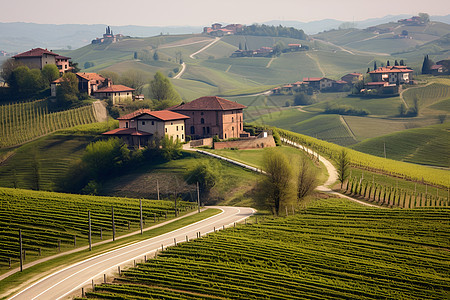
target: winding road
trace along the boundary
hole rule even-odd
[[[59,299],[64,298],[75,291],[81,291],[81,288],[90,284],[91,280],[102,278],[103,274],[117,270],[118,267],[137,259],[142,259],[145,255],[150,256],[163,247],[173,246],[180,242],[197,238],[197,233],[203,235],[231,226],[253,215],[256,211],[252,208],[226,207],[214,206],[210,208],[218,208],[223,212],[208,218],[164,234],[101,254],[77,263],[50,275],[38,281],[9,299],[24,299],[28,300],[37,299]]]

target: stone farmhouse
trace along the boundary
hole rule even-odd
[[[39,48],[35,48],[28,51],[12,56],[15,60],[23,64],[31,69],[38,69],[42,70],[45,65],[49,64],[53,64],[57,66],[61,74],[62,74],[73,69],[69,65],[70,58],[68,57],[61,56],[53,52],[46,49]]]
[[[106,31],[102,38],[97,38],[91,41],[91,44],[102,44],[115,43],[123,39],[125,37],[121,34],[118,34],[114,35],[113,32],[109,26],[107,26],[106,29]]]
[[[346,82],[352,84],[363,79],[363,75],[362,73],[354,72],[355,73],[350,73],[345,75],[341,77],[341,80]]]
[[[188,116],[171,111],[166,110],[158,111],[152,111],[148,109],[141,109],[132,113],[131,113],[118,118],[119,122],[119,128],[103,133],[106,136],[114,136],[122,138],[128,145],[131,149],[135,147],[140,148],[148,145],[149,141],[157,137],[161,138],[165,135],[181,142],[185,142],[185,121],[190,118]]]
[[[123,85],[111,85],[99,89],[94,92],[94,96],[95,98],[104,100],[109,99],[111,100],[113,104],[115,104],[128,100],[132,100],[133,98],[133,93],[135,89],[127,87]]]
[[[371,76],[372,82],[387,82],[392,85],[409,84],[412,79],[412,75],[413,71],[412,69],[406,66],[388,66],[386,67],[381,67],[373,71],[369,72],[370,76]]]
[[[186,121],[186,134],[191,136],[193,140],[196,139],[212,137],[217,135],[221,139],[225,139],[245,137],[249,135],[248,133],[243,130],[243,109],[247,107],[241,104],[215,96],[208,96],[206,97],[202,97],[187,103],[182,104],[169,108],[169,110],[185,115],[189,117]]]
[[[319,90],[330,88],[332,88],[334,80],[323,77],[318,77],[320,78],[303,78],[303,83],[306,84],[314,89]]]
[[[240,31],[244,26],[245,25],[239,24],[231,24],[227,25],[224,27],[222,27],[222,24],[216,23],[209,27],[204,27],[203,32],[205,34],[211,35],[214,36],[219,36],[230,35],[235,34],[235,33]]]

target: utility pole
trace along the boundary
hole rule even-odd
[[[199,184],[197,181],[197,197],[198,211],[200,214],[200,204],[199,189]]]
[[[89,251],[93,250],[92,249],[92,245],[91,232],[91,218],[90,211],[88,211],[88,224],[89,230],[88,228],[89,234],[88,232],[89,247]]]
[[[143,233],[143,219],[142,204],[142,199],[140,199],[140,224],[141,236]]]
[[[386,158],[386,152],[385,141],[384,144],[384,158]]]
[[[23,253],[22,240],[22,236],[21,229],[19,229],[19,243],[20,259],[20,270],[22,273],[23,269]]]
[[[112,211],[111,209],[112,213],[112,227],[113,241],[115,241],[115,229],[114,214],[114,208],[112,205]]]

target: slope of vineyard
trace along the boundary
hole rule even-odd
[[[139,227],[140,218],[139,207],[139,200],[127,198],[90,196],[5,188],[0,188],[0,271],[7,269],[9,258],[14,263],[18,261],[19,256],[18,243],[18,229],[22,230],[24,249],[29,260],[37,258],[39,254],[44,255],[54,254],[60,241],[62,248],[73,248],[75,238],[77,247],[88,244],[88,211],[91,211],[91,218],[93,237],[93,242],[112,237],[111,221],[111,207],[114,206],[115,228],[118,235],[130,231],[128,227],[135,230]],[[147,226],[174,216],[174,201],[152,200],[143,199],[143,215]],[[182,211],[186,211],[192,204],[188,202],[179,201],[176,207]]]
[[[25,144],[15,150],[14,155],[0,165],[0,186],[7,187],[15,187],[29,189],[54,190],[55,182],[65,174],[72,163],[82,156],[87,145],[98,137],[101,133],[109,130],[118,125],[117,122],[104,122],[82,125],[60,130],[54,133]]]
[[[95,292],[88,292],[86,297],[97,299],[272,299],[446,299],[450,297],[449,261],[450,233],[450,209],[419,209],[411,210],[367,208],[343,199],[326,199],[311,204],[300,214],[288,217],[259,222],[228,229],[188,243],[184,243],[159,253],[158,257],[127,271],[112,284],[95,285]]]
[[[39,100],[31,102],[24,102],[0,106],[0,148],[8,147],[23,143],[33,139],[37,137],[42,136],[60,129],[67,128],[79,125],[97,122],[93,108],[91,105],[59,112],[49,112],[45,100]]]

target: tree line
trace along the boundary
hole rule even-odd
[[[291,27],[284,27],[280,25],[278,26],[271,26],[263,24],[262,25],[256,24],[252,24],[254,25],[244,26],[240,31],[235,34],[238,35],[264,36],[283,37],[305,40],[307,39],[307,35],[301,30]]]

